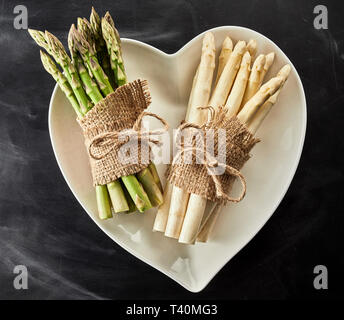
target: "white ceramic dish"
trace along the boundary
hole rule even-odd
[[[86,153],[80,128],[75,120],[75,114],[61,90],[56,86],[52,95],[49,112],[49,128],[52,144],[58,164],[69,187],[84,209],[98,226],[111,238],[130,253],[167,275],[187,289],[193,292],[200,292],[224,265],[251,240],[272,215],[283,198],[295,173],[302,151],[306,128],[306,103],[302,84],[294,66],[276,105],[256,135],[263,140],[254,149],[252,153],[253,157],[242,170],[246,178],[248,189],[245,199],[240,204],[227,206],[223,211],[216,226],[211,242],[192,246],[183,245],[158,233],[151,232],[155,214],[155,208],[144,214],[117,215],[113,219],[102,221],[97,218],[96,200]],[[167,120],[171,127],[176,127],[184,117],[193,76],[199,60],[203,34],[200,34],[177,52],[170,55],[141,42],[128,39],[123,40],[124,59],[129,79],[143,78],[148,80],[153,100],[149,110],[158,114]],[[255,31],[241,27],[225,26],[209,30],[214,33],[218,51],[225,36],[229,35],[234,41],[256,39],[258,43],[258,53],[276,52],[276,59],[266,78],[276,73],[283,64],[291,63],[284,53],[270,40]],[[159,174],[162,178],[166,165],[158,165]]]

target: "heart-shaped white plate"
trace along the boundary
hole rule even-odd
[[[290,184],[297,167],[303,147],[306,127],[306,101],[301,81],[293,65],[292,71],[276,105],[267,118],[257,135],[262,141],[252,151],[253,158],[247,163],[242,171],[246,178],[248,188],[246,197],[240,204],[226,206],[217,222],[212,239],[209,243],[192,246],[183,245],[158,233],[152,233],[152,227],[155,215],[155,208],[143,214],[117,215],[112,219],[104,221],[98,220],[95,194],[83,138],[73,110],[60,89],[56,85],[51,99],[49,114],[49,127],[51,139],[57,161],[66,181],[76,198],[95,223],[114,241],[135,256],[164,273],[192,292],[200,292],[225,264],[250,241],[269,219],[283,198]],[[174,54],[170,55],[139,41],[123,39],[123,51],[126,68],[130,81],[139,78],[148,80],[153,102],[148,110],[158,114],[167,120],[172,128],[176,128],[184,117],[193,76],[199,62],[203,34],[200,34]],[[276,59],[266,78],[272,77],[286,62],[292,65],[286,56],[273,42],[257,32],[241,27],[225,26],[210,30],[215,36],[218,51],[226,35],[230,36],[234,41],[256,39],[258,43],[258,53],[276,52]],[[166,167],[162,164],[157,167],[162,178]]]

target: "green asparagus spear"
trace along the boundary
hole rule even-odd
[[[102,32],[107,46],[110,59],[111,68],[113,69],[118,86],[120,86],[128,82],[126,77],[124,65],[120,48],[119,44],[116,37],[114,29],[108,21],[104,17],[101,22],[102,24]]]
[[[125,176],[121,178],[125,186],[134,202],[136,206],[140,212],[143,212],[148,209],[152,208],[152,205],[147,194],[144,189],[140,183],[134,175],[129,175],[131,176]]]
[[[126,199],[125,195],[119,180],[115,181],[107,184],[107,188],[109,192],[112,204],[113,204],[114,210],[116,212],[125,212],[129,210],[129,206]]]
[[[31,36],[39,46],[43,48],[51,55],[53,55],[53,53],[46,39],[45,33],[41,31],[32,29],[28,29],[28,31]]]
[[[115,32],[114,22],[110,15],[107,11],[107,13],[101,22],[102,24],[102,31],[108,50],[111,60],[111,65],[114,71],[116,81],[119,86],[124,84],[128,81],[125,72],[124,65],[121,52],[120,44],[121,44],[119,36],[117,29]],[[149,169],[145,169],[137,174],[137,178],[139,179],[148,195],[151,202],[154,206],[161,204],[163,200],[162,195],[160,188],[162,189],[160,179],[156,171],[154,164],[150,164],[150,168],[155,170],[152,175]],[[133,198],[133,199],[135,203],[135,198]]]
[[[114,22],[109,12],[108,10],[104,16],[104,19],[111,25],[114,31],[117,42],[119,46],[120,52],[122,52],[121,45],[121,39],[118,31],[115,26]]]
[[[85,90],[87,94],[91,99],[94,104],[98,103],[103,97],[99,90],[97,85],[91,77],[86,69],[82,60],[79,54],[75,49],[74,38],[73,40],[72,33],[73,33],[75,28],[74,24],[73,24],[70,29],[68,37],[68,45],[72,58],[74,65],[76,66]]]
[[[90,47],[91,47],[91,51],[96,53],[98,52],[98,48],[96,46],[96,42],[92,26],[86,18],[80,18],[80,16],[77,20],[77,29],[83,37],[87,42]]]
[[[161,192],[163,192],[163,188],[161,183],[160,178],[155,165],[152,161],[148,166],[148,168],[150,171],[153,177],[153,179],[159,188]]]
[[[101,25],[101,21],[99,16],[97,12],[95,10],[93,6],[92,9],[90,16],[90,23],[92,28],[97,54],[98,59],[104,71],[108,77],[111,85],[112,85],[114,89],[116,85],[114,75],[111,69],[110,64],[110,58],[108,54],[105,42],[102,35]]]
[[[92,27],[94,36],[96,41],[96,45],[99,49],[98,50],[102,49],[105,47],[105,43],[102,37],[101,28],[101,22],[100,18],[98,14],[95,10],[94,7],[92,7],[90,17],[90,23]]]
[[[125,213],[130,213],[134,212],[138,210],[134,202],[125,186],[122,180],[121,179],[121,184],[124,191],[125,196],[129,207],[129,210]]]
[[[98,185],[100,186],[96,186],[96,196],[97,202],[98,212],[100,219],[107,219],[112,217],[112,215],[110,203],[109,194],[106,186],[102,185]]]
[[[160,190],[157,184],[151,182],[153,181],[154,182],[154,179],[149,169],[145,168],[137,174],[137,178],[141,183],[149,198],[151,203],[154,207],[157,206],[161,205],[163,202],[163,195]]]
[[[59,70],[53,61],[48,54],[47,54],[41,50],[40,49],[40,54],[42,63],[46,71],[52,75],[52,76],[59,85],[62,90],[63,91],[70,102],[75,111],[80,118],[83,117],[83,113],[81,111],[77,100],[70,85],[69,84],[67,79]]]

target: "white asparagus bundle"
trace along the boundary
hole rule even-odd
[[[196,194],[191,194],[188,205],[179,239],[179,242],[183,243],[192,244],[194,243],[202,221],[207,200]],[[280,76],[276,76],[263,85],[259,90],[245,105],[238,115],[238,119],[244,124],[248,124],[260,106],[261,106],[282,86],[284,79]],[[237,105],[242,96],[236,94],[238,101],[233,101]],[[245,82],[240,81],[241,86],[245,86]],[[237,90],[241,91],[243,89],[238,86]],[[236,115],[235,113],[229,116]],[[248,51],[246,55],[249,55]]]
[[[231,52],[232,54],[233,47],[233,43],[231,39],[227,36],[223,42],[222,48],[219,56],[219,60],[217,74],[215,83],[216,85],[222,72],[226,64],[229,59]]]
[[[248,130],[253,134],[255,134],[272,107],[276,102],[279,94],[283,86],[289,75],[291,68],[289,65],[285,65],[278,73],[276,77],[281,78],[281,83],[278,89],[274,88],[270,92],[275,91],[263,104],[260,108],[258,106],[259,102],[255,105],[251,103],[250,106],[254,109],[259,109],[256,111],[249,111],[249,113],[253,113],[254,115],[253,119],[247,125]],[[206,242],[208,239],[212,231],[221,210],[223,206],[219,205],[215,205],[205,221],[203,223],[197,236],[197,242]],[[248,118],[245,114],[245,110],[242,110],[241,118],[239,113],[238,117],[243,119]],[[262,91],[268,92],[269,91],[263,88]],[[261,101],[261,99],[255,99],[256,102]],[[273,83],[276,84],[276,82]]]
[[[203,124],[206,120],[207,111],[198,109],[198,107],[208,105],[215,66],[215,41],[212,33],[206,33],[206,34],[203,40],[201,61],[195,77],[192,91],[190,95],[186,121],[198,124]],[[183,222],[189,198],[189,194],[180,188],[173,186],[171,194],[170,208],[165,231],[166,236],[178,239]]]
[[[239,41],[234,48],[221,74],[212,96],[210,100],[209,105],[213,107],[217,107],[226,103],[228,93],[233,85],[233,91],[237,76],[238,71],[240,67],[243,55],[246,54],[246,56],[244,64],[246,65],[249,54],[246,50],[247,49],[245,41]],[[190,195],[185,195],[185,197],[189,196],[189,198],[182,227],[179,238],[179,243],[193,244],[195,241],[203,218],[207,200],[196,194],[192,194]],[[242,85],[243,81],[237,80]],[[246,68],[242,67],[242,72]],[[239,88],[235,89],[240,91]]]
[[[238,113],[237,117],[242,123],[246,124],[251,132],[255,133],[275,102],[280,91],[290,72],[290,66],[285,66],[279,73],[260,88],[264,78],[274,59],[274,53],[258,56],[253,65],[250,76],[250,60],[256,53],[258,43],[254,40],[250,40],[247,45],[244,41],[239,41],[232,52],[232,42],[228,36],[224,41],[220,56],[215,89],[208,104],[215,108],[226,103],[229,117]],[[203,218],[207,200],[195,194],[189,194],[185,191],[172,185],[167,182],[165,196],[165,206],[160,207],[152,230],[165,232],[165,236],[179,238],[179,242],[193,244],[197,235],[197,241],[206,242],[222,207],[216,204],[206,219]],[[202,67],[202,62],[208,61],[210,56],[215,57],[214,39],[212,35],[212,41],[208,39],[203,41],[201,62],[194,77],[187,110],[186,121],[202,125],[206,119],[205,114],[196,107],[208,105],[203,96],[207,95],[207,102],[210,94],[211,84],[206,81],[202,83],[202,73],[203,79],[210,79],[205,77],[206,71],[211,69],[211,79],[215,65],[215,60],[213,60],[212,66]],[[206,60],[205,52],[209,47],[211,41],[212,52]],[[207,90],[204,89],[208,83]],[[200,228],[202,219],[204,220]],[[241,106],[242,110],[239,112]],[[168,213],[169,204],[170,208]]]

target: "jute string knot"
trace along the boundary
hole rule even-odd
[[[190,152],[195,158],[198,164],[203,165],[207,170],[210,175],[215,186],[216,192],[216,196],[219,200],[236,203],[241,201],[244,197],[246,193],[246,182],[244,177],[240,171],[229,165],[224,163],[219,163],[219,161],[204,148],[203,149],[199,147],[194,143],[193,146],[185,147],[181,143],[181,150],[179,150],[173,159],[172,164],[173,166],[183,159],[183,154]],[[229,196],[225,193],[221,182],[217,175],[212,172],[212,169],[219,167],[224,168],[224,172],[240,180],[242,187],[241,192],[239,196],[235,198]],[[180,141],[179,136],[183,129],[203,129],[207,127],[208,124],[200,125],[185,122],[179,127],[176,139],[178,141]],[[197,131],[196,140],[203,139],[199,131]],[[204,157],[202,156],[204,151]]]
[[[95,160],[100,160],[107,156],[111,152],[118,149],[132,139],[136,138],[139,144],[143,143],[157,145],[159,146],[161,143],[157,140],[151,138],[155,136],[160,136],[166,132],[169,128],[168,123],[162,118],[156,114],[149,112],[143,111],[138,117],[131,129],[124,130],[120,131],[115,130],[102,133],[94,137],[90,142],[88,148],[88,152],[90,157]],[[142,121],[144,117],[151,117],[155,118],[161,122],[163,126],[163,128],[152,130],[141,130],[142,126]],[[120,140],[118,137],[125,136],[125,139]]]
[[[207,109],[209,112],[208,121],[201,125],[186,122],[182,122],[177,131],[175,142],[178,148],[177,152],[173,159],[172,163],[167,172],[167,180],[175,186],[185,190],[186,192],[196,194],[211,201],[216,202],[223,205],[229,202],[238,202],[242,200],[246,193],[246,182],[244,177],[240,171],[244,164],[250,157],[250,150],[258,141],[235,116],[229,118],[226,108],[222,107],[214,108],[208,106],[198,108],[202,110]],[[236,197],[232,197],[228,195],[232,189],[233,183],[237,178],[241,184],[241,190],[240,195]],[[213,145],[209,145],[208,141],[209,133],[211,134],[210,141]],[[186,134],[182,136],[182,131],[186,129]],[[184,161],[191,158],[191,161]],[[187,138],[188,143],[185,142]],[[213,150],[209,149],[211,146]]]

